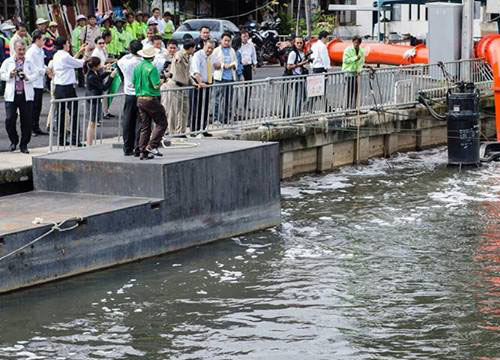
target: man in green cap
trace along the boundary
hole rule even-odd
[[[138,145],[141,160],[153,159],[156,156],[164,156],[158,149],[167,127],[167,120],[165,110],[161,104],[160,99],[160,88],[162,84],[159,73],[153,63],[155,57],[159,52],[156,48],[148,47],[138,52],[138,55],[144,59],[134,70],[132,82],[133,82],[137,99],[137,104],[140,121],[140,135]],[[152,131],[152,125],[153,121],[156,125]]]

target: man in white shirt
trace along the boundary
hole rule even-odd
[[[77,95],[74,87],[77,82],[75,73],[75,69],[83,68],[84,60],[77,59],[86,51],[88,51],[88,45],[83,45],[73,58],[69,52],[71,48],[70,42],[64,37],[58,37],[55,42],[56,49],[57,51],[53,59],[53,66],[54,76],[53,80],[55,85],[55,99],[77,98]],[[58,115],[58,123],[57,127],[59,134],[59,146],[67,146],[66,136],[65,115],[64,107],[67,107],[72,116],[71,129],[71,141],[70,145],[81,146],[80,141],[77,141],[78,123],[78,102],[73,101],[56,103]]]
[[[331,69],[330,58],[328,52],[327,46],[326,45],[328,41],[328,31],[321,31],[318,36],[318,40],[313,44],[311,48],[312,52],[311,58],[313,59],[312,67],[313,73],[322,73],[326,72]]]
[[[123,75],[124,83],[125,100],[123,112],[123,135],[124,145],[123,150],[125,156],[131,156],[132,155],[139,156],[139,150],[137,147],[138,138],[137,140],[137,119],[138,115],[137,100],[134,85],[132,81],[135,67],[141,63],[143,59],[137,54],[143,48],[141,42],[137,40],[133,40],[129,45],[130,54],[124,56],[117,63]]]
[[[155,22],[157,25],[158,32],[162,35],[164,31],[165,27],[165,23],[162,18],[161,15],[160,9],[158,8],[154,8],[152,12],[152,17],[148,19],[148,24]]]
[[[33,83],[40,75],[36,70],[31,61],[25,57],[26,47],[23,41],[18,41],[14,44],[10,44],[16,49],[16,56],[7,58],[2,64],[0,68],[0,79],[6,82],[4,97],[6,114],[5,123],[7,134],[11,142],[10,151],[15,151],[18,143],[19,143],[21,153],[29,153],[27,146],[31,139],[32,112],[34,96]],[[18,109],[20,114],[21,140],[19,141],[19,137],[16,129],[17,115]]]
[[[33,136],[44,135],[48,134],[40,129],[39,121],[42,108],[44,84],[44,77],[47,72],[47,67],[45,64],[45,54],[43,50],[44,41],[43,34],[39,31],[35,31],[33,34],[33,43],[26,53],[26,57],[32,62],[36,70],[39,74],[39,76],[35,82],[33,82],[34,92],[34,97],[32,121],[32,128]]]
[[[252,74],[255,74],[257,66],[257,59],[256,52],[254,44],[249,41],[250,37],[248,31],[241,31],[241,38],[242,44],[239,50],[241,56],[243,68],[243,76],[245,81],[251,81],[253,77],[252,78]]]
[[[204,48],[194,53],[190,66],[190,75],[195,81],[197,89],[194,90],[193,99],[193,107],[191,113],[191,123],[190,128],[191,132],[196,132],[203,130],[203,135],[210,136],[207,131],[209,114],[209,110],[210,88],[206,86],[213,84],[213,69],[210,57],[215,47],[215,42],[211,40],[204,41]]]

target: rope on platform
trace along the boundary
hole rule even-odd
[[[171,144],[172,145],[166,145],[165,140],[166,142],[166,139],[162,139],[162,145],[164,149],[183,149],[199,147],[200,145],[199,143],[191,142],[190,142],[186,139],[176,138],[170,140]]]
[[[72,217],[58,223],[54,222],[44,223],[47,224],[53,224],[50,230],[33,240],[19,248],[1,257],[0,256],[0,261],[1,261],[18,253],[27,248],[46,237],[52,233],[57,231],[62,232],[70,231],[75,229],[85,220],[81,217]],[[32,224],[44,224],[43,219],[39,218],[35,218]],[[75,224],[71,226],[65,227],[62,226],[68,222],[75,222]]]

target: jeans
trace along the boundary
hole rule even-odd
[[[216,88],[216,99],[214,112],[214,116],[215,120],[223,124],[230,124],[230,117],[233,115],[231,109],[232,109],[233,91],[232,80],[222,80],[220,81],[216,81],[217,84],[224,84],[224,86],[220,86]],[[220,116],[220,106],[224,115]]]

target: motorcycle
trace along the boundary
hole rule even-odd
[[[279,41],[277,26],[280,22],[280,18],[275,21],[265,21],[259,26],[254,20],[247,25],[251,39],[256,48],[258,66],[260,67],[263,65],[264,61],[271,64],[274,64],[278,62],[283,66],[286,62],[286,60],[282,54],[278,51],[277,45]]]

